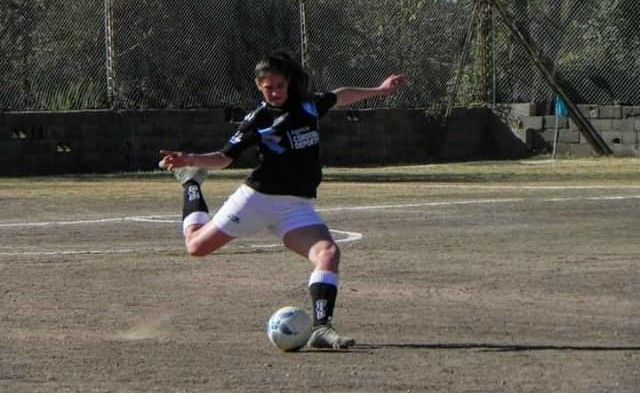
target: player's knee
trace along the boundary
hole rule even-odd
[[[315,254],[315,263],[317,267],[323,270],[327,270],[337,272],[339,266],[341,253],[339,247],[334,243],[328,243],[318,247]]]
[[[220,231],[209,232],[191,231],[185,235],[185,243],[186,249],[189,255],[197,257],[205,256],[214,252],[218,249],[226,244],[234,238]]]
[[[201,242],[195,241],[191,241],[187,240],[185,243],[187,253],[191,256],[196,257],[202,257],[207,255],[210,251],[206,249],[204,244]]]
[[[202,250],[196,247],[192,246],[187,246],[186,249],[187,252],[190,256],[195,257],[202,257],[206,255]]]

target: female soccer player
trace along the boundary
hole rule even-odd
[[[267,228],[279,236],[285,247],[310,260],[315,266],[309,280],[309,289],[313,305],[314,330],[308,343],[310,347],[339,349],[352,347],[356,340],[338,334],[331,324],[338,287],[340,251],[327,226],[315,210],[313,203],[321,177],[321,166],[319,158],[319,120],[331,107],[349,105],[362,100],[395,92],[407,79],[402,75],[391,75],[375,88],[341,87],[330,92],[314,93],[309,92],[309,77],[301,65],[286,52],[277,51],[258,62],[255,68],[255,83],[264,100],[257,108],[246,116],[236,132],[221,150],[203,154],[169,151],[161,151],[160,167],[172,171],[184,187],[183,230],[187,252],[194,256],[203,256],[213,252],[236,237],[249,235],[262,228]],[[209,169],[221,169],[226,167],[246,149],[257,145],[259,163],[244,183],[235,191],[211,219],[200,186]]]

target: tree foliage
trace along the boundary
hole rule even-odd
[[[195,108],[250,104],[257,98],[251,75],[253,66],[259,57],[276,48],[287,48],[296,54],[301,50],[298,0],[139,0],[133,1],[113,0],[113,51],[115,91],[114,102],[107,102],[106,90],[104,2],[93,0],[2,0],[0,6],[0,109],[19,110],[106,108],[112,105],[118,108]],[[463,56],[462,49],[474,2],[487,0],[305,0],[307,15],[307,34],[310,64],[317,87],[325,90],[342,85],[372,85],[392,71],[410,74],[411,82],[400,95],[371,102],[366,105],[418,107],[447,102],[460,58],[467,58],[459,97],[461,103],[488,98],[477,88],[488,89],[488,73],[478,71],[495,61],[499,101],[529,101],[548,98],[550,91],[524,50],[512,40],[509,31],[498,23],[494,31],[480,30],[483,40],[495,37],[492,48],[481,46]],[[604,103],[616,101],[640,104],[640,59],[640,3],[635,0],[498,0],[508,6],[516,21],[552,62],[556,72],[572,84],[585,102]]]
[[[521,28],[531,37],[551,63],[557,76],[569,83],[578,102],[602,103],[625,102],[635,104],[640,104],[639,85],[634,75],[638,73],[638,59],[640,55],[640,27],[637,23],[640,12],[640,3],[633,0],[557,0],[535,1],[516,0],[512,2],[511,9]],[[519,101],[550,100],[551,91],[532,65],[527,54],[512,41],[509,34],[503,32],[498,52],[502,100]]]

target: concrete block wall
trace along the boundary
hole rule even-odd
[[[407,163],[423,163],[432,158],[440,131],[437,124],[426,117],[423,110],[390,109],[386,110],[360,110],[356,111],[342,110],[332,110],[322,120],[321,144],[323,161],[329,166],[376,165]]]
[[[586,139],[580,132],[575,123],[570,119],[558,119],[553,115],[537,115],[534,107],[531,103],[506,105],[499,107],[498,112],[504,122],[508,124],[514,132],[525,135],[527,150],[534,154],[544,154],[552,152],[557,126],[558,134],[557,153],[561,155],[581,157],[596,155]],[[600,134],[604,140],[617,156],[640,156],[640,107],[636,106],[606,105],[578,105],[578,107]]]
[[[156,168],[159,149],[167,149],[206,152],[220,148],[233,133],[244,112],[236,109],[215,109],[209,110],[84,111],[46,113],[40,112],[0,113],[0,176],[65,174],[70,173],[93,173],[152,170]],[[513,158],[525,155],[526,138],[519,135],[486,108],[455,110],[446,127],[420,109],[333,110],[322,119],[322,159],[327,166],[351,166],[399,164],[491,158]],[[251,150],[233,164],[237,167],[249,167],[255,164],[255,151]]]
[[[40,175],[74,173],[101,173],[106,172],[148,170],[153,169],[157,163],[159,149],[166,149],[202,151],[212,151],[221,145],[236,127],[227,120],[227,113],[223,109],[206,111],[89,111],[45,113],[41,112],[0,113],[0,175]]]

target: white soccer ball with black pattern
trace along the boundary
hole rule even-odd
[[[312,322],[308,314],[301,308],[291,306],[287,306],[281,308],[271,315],[267,325],[267,333],[269,340],[273,345],[282,350],[287,352],[299,350],[305,346],[312,332]]]

